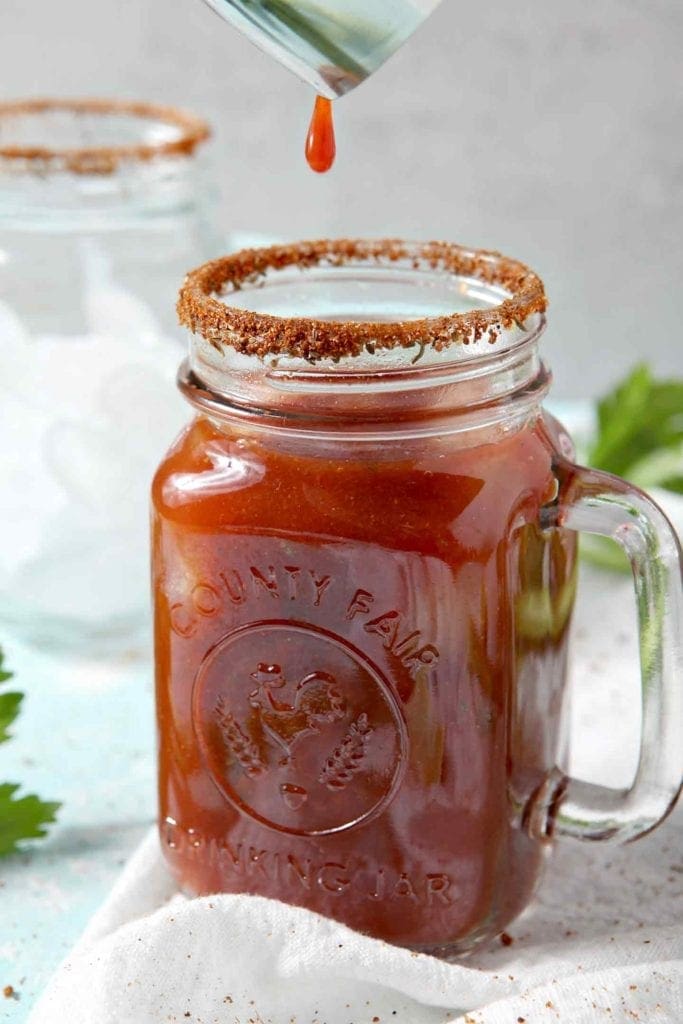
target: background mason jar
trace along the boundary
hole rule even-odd
[[[141,103],[33,100],[0,104],[0,620],[18,636],[40,644],[94,650],[125,648],[144,635],[148,620],[148,538],[147,487],[159,453],[184,419],[172,381],[184,348],[175,313],[175,293],[185,271],[218,251],[210,210],[211,195],[199,150],[210,133],[204,121],[178,110]]]

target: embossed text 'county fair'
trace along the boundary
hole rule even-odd
[[[361,621],[364,632],[380,641],[384,649],[396,657],[413,673],[420,668],[435,666],[439,658],[439,651],[433,643],[426,642],[420,630],[412,627],[400,609],[381,606],[371,590],[358,588],[352,593],[341,593],[334,576],[303,566],[288,564],[280,567],[251,565],[245,568],[229,567],[209,580],[197,580],[185,600],[173,603],[170,608],[171,628],[176,635],[185,638],[195,636],[203,621],[224,615],[230,608],[257,603],[260,611],[268,614],[268,610],[285,618],[289,602],[296,602],[314,608],[333,603],[338,607],[340,622]]]

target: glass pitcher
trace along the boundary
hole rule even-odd
[[[574,465],[571,439],[541,407],[551,381],[538,351],[546,301],[541,279],[515,260],[444,244],[347,241],[308,243],[241,252],[193,271],[181,291],[179,314],[190,331],[190,353],[178,380],[196,415],[164,459],[153,483],[153,545],[161,839],[167,862],[188,893],[250,892],[306,907],[381,939],[442,956],[453,957],[502,932],[530,901],[553,837],[626,842],[653,828],[670,810],[680,789],[682,770],[683,594],[679,543],[663,513],[646,495],[620,479]],[[643,710],[641,762],[631,788],[619,791],[568,777],[565,701],[567,644],[577,576],[576,543],[579,529],[612,536],[632,560],[640,625]]]
[[[148,628],[147,543],[147,486],[161,442],[182,423],[182,410],[170,387],[183,347],[172,303],[177,280],[189,263],[209,258],[220,247],[205,211],[211,195],[200,150],[210,131],[203,120],[177,110],[138,102],[31,100],[0,103],[0,530],[0,622],[15,634],[35,643],[84,652],[133,647]]]
[[[407,39],[438,5],[441,0],[295,0],[205,0],[210,6],[257,45],[307,82],[321,95],[333,99],[350,91],[380,67]]]

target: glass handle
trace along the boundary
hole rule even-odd
[[[661,509],[637,488],[610,474],[568,465],[558,470],[559,488],[557,499],[542,511],[542,527],[562,527],[611,537],[623,548],[631,564],[637,605],[642,693],[642,721],[639,761],[634,783],[627,789],[613,789],[568,777],[556,767],[534,799],[528,822],[531,832],[539,838],[554,836],[596,841],[628,842],[646,833],[660,823],[677,801],[683,777],[683,556],[675,532]]]

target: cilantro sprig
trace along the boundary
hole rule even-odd
[[[683,380],[656,380],[647,364],[640,364],[614,389],[598,403],[598,432],[588,455],[589,465],[619,475],[642,487],[656,486],[683,494]]]
[[[621,476],[646,491],[656,487],[683,495],[683,380],[656,380],[647,364],[638,364],[616,387],[599,401],[597,408],[597,433],[585,459],[590,466]],[[606,568],[628,572],[629,567],[624,553],[616,543],[606,538],[586,534],[582,539],[582,551],[589,560]]]
[[[0,783],[0,856],[17,852],[20,848],[19,844],[28,839],[40,838],[46,835],[46,825],[54,821],[60,803],[42,801],[39,797],[33,794],[17,797],[20,787],[19,783]],[[10,727],[14,724],[20,712],[23,694],[16,690],[0,691],[0,745],[11,739]],[[12,677],[12,673],[4,669],[4,654],[0,647],[0,687]]]

